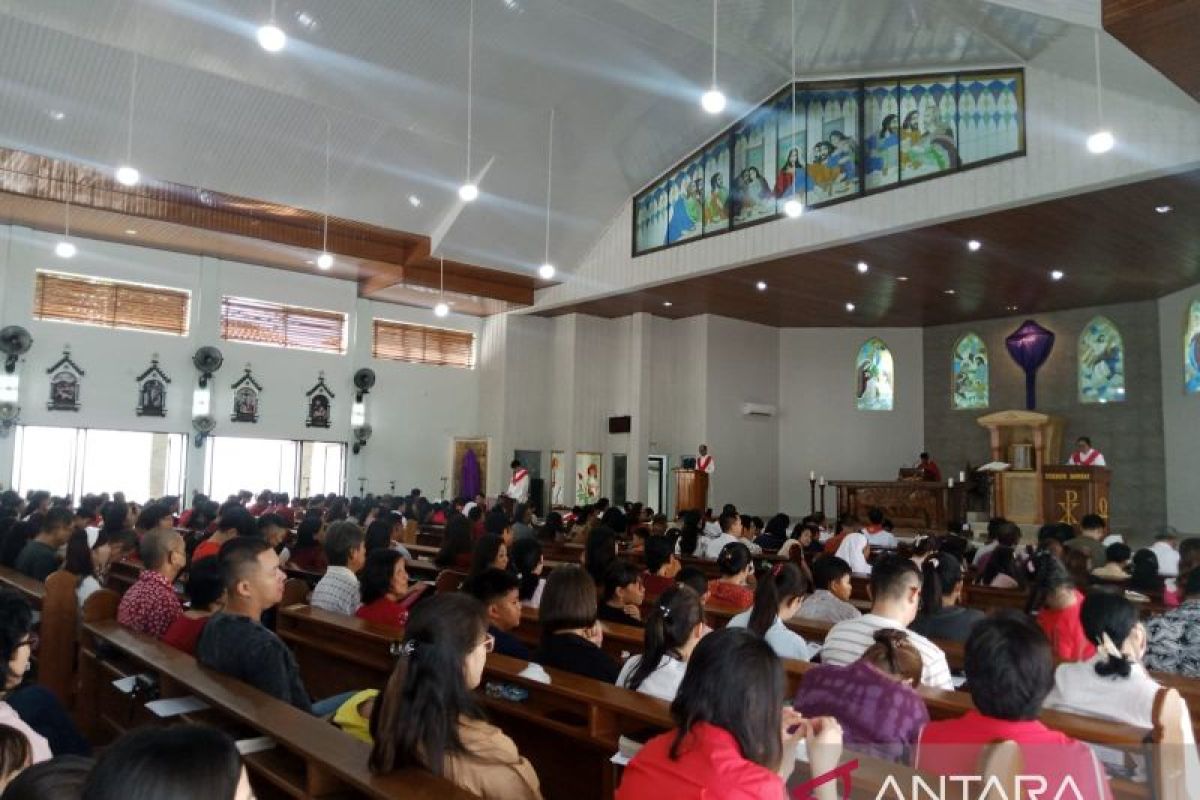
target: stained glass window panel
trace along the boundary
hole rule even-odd
[[[1200,394],[1200,299],[1191,304],[1189,311],[1184,343],[1185,357],[1185,392],[1191,394]]]
[[[1111,321],[1104,317],[1096,317],[1087,324],[1080,335],[1078,350],[1078,369],[1079,399],[1081,403],[1103,403],[1123,401],[1126,395],[1124,350],[1122,337]]]
[[[865,342],[859,350],[856,360],[855,369],[856,405],[859,410],[876,411],[892,410],[894,406],[894,367],[892,355],[884,342],[878,338],[871,338]]]
[[[954,409],[977,409],[986,408],[989,403],[989,364],[986,346],[978,335],[968,332],[958,340],[954,350],[952,364],[952,400]]]

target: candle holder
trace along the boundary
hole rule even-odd
[[[817,509],[816,506],[816,481],[815,477],[809,477],[810,491],[810,514],[815,514]]]
[[[825,496],[826,484],[823,479],[820,483],[820,511],[823,516],[826,510]]]

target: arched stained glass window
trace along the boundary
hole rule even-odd
[[[952,408],[957,409],[977,409],[986,408],[989,403],[989,363],[986,345],[978,335],[969,331],[959,339],[954,348],[952,363]]]
[[[1097,316],[1088,323],[1080,335],[1078,345],[1078,372],[1079,402],[1084,403],[1098,403],[1119,402],[1125,400],[1125,357],[1122,337],[1113,323],[1103,316]]]
[[[1200,394],[1200,300],[1196,300],[1190,304],[1184,340],[1185,372],[1185,392],[1189,394]]]
[[[892,410],[894,405],[894,367],[892,355],[886,345],[881,339],[873,337],[865,342],[859,350],[856,360],[856,405],[859,410],[877,411]]]

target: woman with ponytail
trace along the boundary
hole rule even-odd
[[[754,596],[747,584],[753,573],[753,563],[749,549],[742,542],[730,542],[723,547],[717,557],[717,565],[721,576],[716,580],[709,583],[710,600],[715,604],[740,608],[746,608],[752,605]]]
[[[809,587],[808,581],[798,567],[791,563],[779,563],[758,581],[752,608],[733,617],[728,624],[734,627],[745,627],[765,639],[779,657],[808,661],[810,657],[809,647],[803,638],[785,625],[783,620],[791,618],[799,607]]]
[[[395,667],[370,719],[370,731],[374,744],[368,761],[370,770],[379,775],[409,766],[422,768],[488,800],[541,800],[538,777],[529,762],[520,755],[514,743],[501,730],[487,722],[472,693],[480,683],[486,658],[493,646],[482,605],[471,596],[456,592],[438,595],[414,608],[400,645]]]
[[[910,629],[928,638],[965,642],[973,626],[985,616],[984,612],[960,605],[964,582],[961,562],[951,553],[937,553],[926,558],[922,566],[923,579],[920,610]]]
[[[699,597],[693,589],[681,584],[668,589],[657,600],[647,616],[645,624],[644,653],[627,659],[615,684],[670,702],[673,701],[685,673],[687,663],[695,647],[708,630],[703,621],[703,607]]]

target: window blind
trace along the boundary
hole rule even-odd
[[[114,328],[132,329],[184,336],[188,334],[190,304],[190,291],[150,286],[140,284],[37,270],[33,314],[36,319],[68,322]]]
[[[475,335],[471,332],[439,328],[430,326],[375,319],[373,323],[373,347],[372,354],[374,358],[402,361],[412,363],[457,367],[471,369],[475,364]]]
[[[247,298],[223,296],[221,303],[221,335],[223,339],[294,349],[300,349],[340,354],[345,354],[346,313],[290,306]]]

